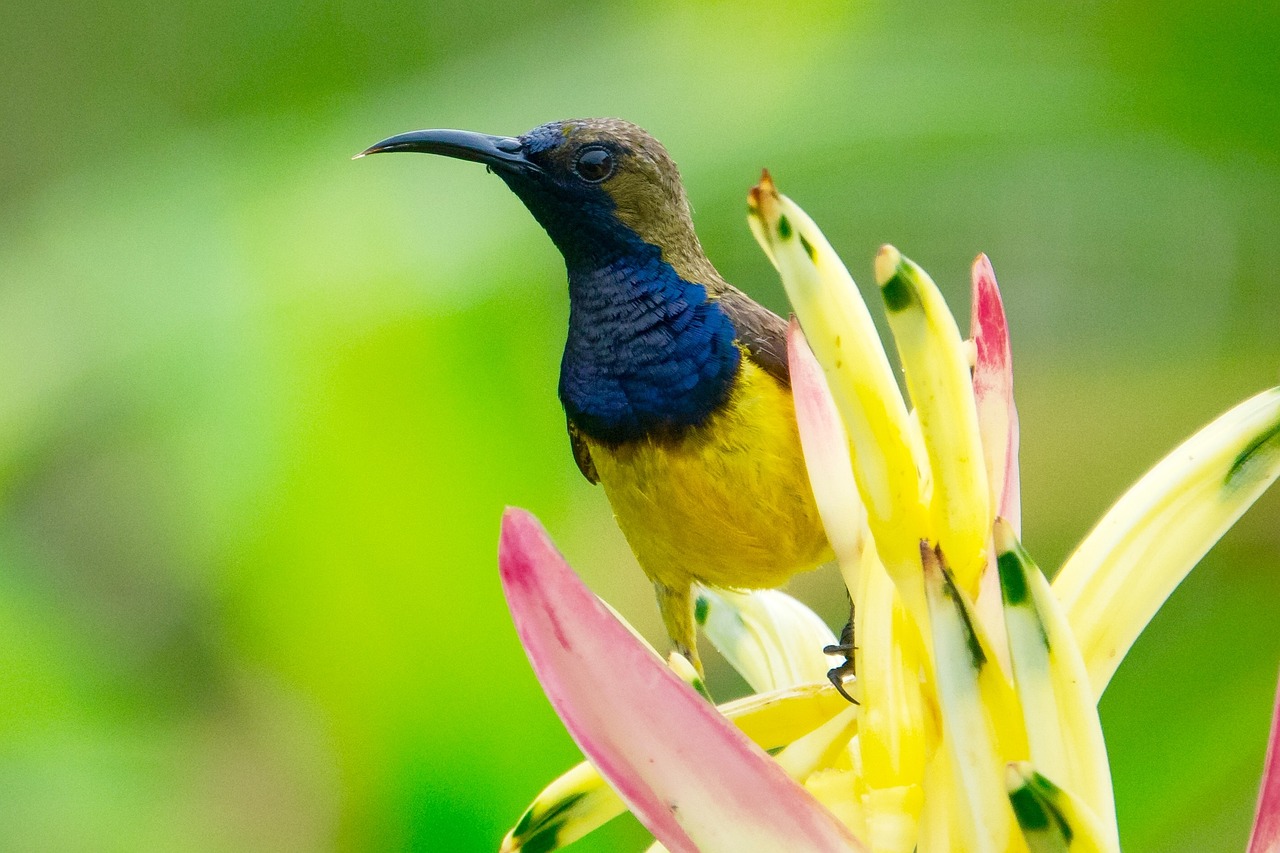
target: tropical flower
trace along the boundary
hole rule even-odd
[[[848,703],[824,674],[838,661],[822,653],[836,638],[809,609],[783,593],[704,591],[697,612],[704,631],[756,692],[713,708],[689,663],[676,655],[665,663],[625,622],[581,584],[532,515],[512,509],[504,516],[499,557],[501,576],[519,635],[548,697],[590,762],[572,769],[541,792],[502,844],[503,852],[557,850],[629,808],[669,851],[1118,851],[1115,806],[1096,702],[1128,649],[1176,585],[1280,473],[1280,387],[1265,391],[1222,415],[1163,459],[1117,502],[1049,582],[1019,542],[1018,434],[1007,325],[991,265],[980,255],[973,267],[971,342],[965,342],[930,276],[889,245],[878,252],[875,272],[914,408],[908,409],[857,287],[817,227],[793,202],[777,193],[767,174],[750,195],[749,225],[781,276],[796,314],[788,338],[794,396],[810,478],[856,617],[855,678],[841,685],[858,703]],[[1280,850],[1280,698],[1250,851]]]

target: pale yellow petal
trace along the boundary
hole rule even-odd
[[[1031,853],[1119,853],[1119,845],[1103,828],[1086,804],[1036,771],[1029,762],[1010,763],[1006,771],[1006,787],[1020,827]]]
[[[1163,459],[1122,496],[1071,555],[1053,582],[1053,591],[1062,603],[1086,664],[1095,694],[1100,696],[1123,657],[1157,610],[1204,554],[1280,474],[1280,388],[1273,388],[1245,401],[1215,420]]]
[[[1026,758],[1025,734],[1015,696],[990,653],[964,593],[951,579],[932,548],[922,547],[925,590],[930,613],[938,700],[943,719],[942,748],[950,752],[946,764],[951,773],[957,848],[974,853],[1026,850],[1004,787],[1004,768],[1008,761]]]
[[[867,823],[868,841],[873,850],[910,852],[916,843],[925,767],[932,738],[930,727],[931,717],[921,690],[922,651],[919,631],[901,603],[894,584],[871,550],[862,572],[861,589],[857,592],[856,656],[858,676],[854,689],[863,706],[858,743],[861,769],[866,792],[863,803]]]
[[[1060,606],[1043,574],[1020,545],[1008,521],[996,519],[995,542],[1004,601],[1004,614],[1016,690],[1021,703],[1032,763],[1044,773],[1081,797],[1098,819],[1100,830],[1113,846],[1118,846],[1118,833],[1109,765],[1095,698],[1082,657]]]
[[[822,654],[823,647],[836,644],[836,637],[828,626],[809,608],[794,598],[778,590],[739,592],[703,588],[698,591],[697,618],[706,636],[731,665],[741,674],[755,692],[762,693],[823,679],[829,669],[839,664],[842,659]]]
[[[920,468],[912,452],[907,410],[870,314],[849,273],[813,221],[766,179],[752,191],[749,208],[751,229],[777,267],[812,350],[825,371],[827,380],[853,445],[855,474],[880,558],[902,590],[903,599],[914,612],[924,611],[915,543],[929,537],[928,517],[920,495]]]
[[[846,709],[818,728],[788,745],[773,757],[791,777],[803,783],[812,774],[821,769],[832,766],[837,762],[837,756],[847,749],[850,740],[858,731],[859,706],[849,705]]]
[[[516,853],[527,848],[543,851],[554,851],[580,838],[621,814],[627,809],[622,801],[590,764],[583,762],[553,781],[537,796],[502,842],[499,853]]]
[[[967,352],[954,318],[934,282],[921,268],[900,254],[896,248],[886,245],[881,248],[875,262],[876,278],[882,292],[888,318],[905,372],[907,386],[919,423],[932,477],[932,497],[930,508],[934,532],[957,582],[971,597],[976,596],[979,576],[985,564],[985,546],[993,514]]]
[[[856,795],[858,780],[855,770],[828,768],[819,770],[808,776],[804,783],[807,790],[812,794],[859,838],[868,838],[868,833],[865,816],[859,799]],[[879,851],[883,849],[869,845],[869,849]]]

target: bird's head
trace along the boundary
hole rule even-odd
[[[482,163],[502,178],[551,236],[571,270],[609,265],[644,243],[658,248],[667,262],[687,281],[707,284],[717,278],[694,233],[688,202],[676,166],[663,145],[638,126],[617,118],[561,120],[534,128],[520,137],[504,137],[457,130],[423,130],[400,134],[377,143],[361,154],[405,151],[438,154]]]

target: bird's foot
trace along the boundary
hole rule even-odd
[[[849,694],[845,688],[844,684],[846,677],[856,677],[855,652],[857,648],[854,642],[854,624],[853,609],[851,604],[850,619],[841,632],[840,643],[826,646],[823,650],[823,654],[844,657],[845,661],[840,665],[829,670],[827,675],[832,684],[843,697],[851,703],[856,705],[861,704]]]
[[[856,647],[850,643],[846,644],[824,646],[823,653],[829,655],[841,655],[845,657],[845,662],[828,670],[827,677],[835,688],[846,700],[855,705],[861,704],[848,693],[845,687],[845,679],[849,677],[856,677],[856,671],[854,653]]]

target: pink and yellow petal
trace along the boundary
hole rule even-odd
[[[503,841],[501,853],[532,849],[549,853],[593,831],[626,811],[627,807],[591,764],[583,762],[556,779],[538,795]],[[771,752],[784,748],[824,725],[850,707],[825,679],[819,683],[807,684],[749,696],[720,705],[719,711],[762,749]],[[688,673],[693,667],[686,663]]]
[[[808,344],[794,316],[788,326],[787,342],[789,369],[798,429],[812,491],[830,543],[851,590],[856,589],[856,577],[866,543],[867,524],[866,513],[854,477],[849,439],[821,367]]]
[[[774,850],[797,845],[817,851],[845,851],[861,849],[848,830],[762,751],[651,654],[576,577],[531,514],[509,509],[504,516],[499,555],[500,573],[517,631],[547,696],[573,738],[637,817],[673,853]]]
[[[1020,481],[1018,455],[1019,435],[1017,409],[1014,402],[1012,360],[1009,330],[994,272],[987,256],[981,253],[972,264],[971,315],[970,331],[976,350],[972,381],[991,503],[997,514],[1007,520],[1017,536],[1021,534]]]

